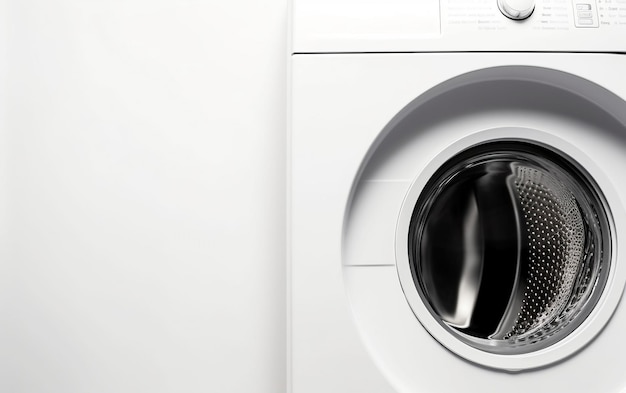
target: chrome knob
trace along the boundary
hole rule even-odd
[[[511,19],[516,20],[522,20],[527,18],[533,13],[535,6],[535,0],[498,0],[498,6],[503,15]]]

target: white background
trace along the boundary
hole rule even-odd
[[[285,112],[287,0],[0,0],[0,351],[0,392],[157,392],[282,393],[285,388],[285,314],[284,229]]]

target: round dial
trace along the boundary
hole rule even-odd
[[[501,12],[507,17],[514,20],[522,20],[527,18],[533,13],[535,5],[535,0],[498,0],[498,5]]]

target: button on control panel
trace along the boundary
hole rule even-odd
[[[573,0],[574,18],[574,23],[577,28],[595,28],[599,27],[599,21],[596,0]]]

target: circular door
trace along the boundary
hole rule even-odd
[[[387,194],[402,202],[395,213],[394,256],[401,292],[414,316],[433,340],[464,360],[493,369],[516,371],[539,369],[568,359],[590,343],[604,329],[618,306],[626,280],[626,270],[618,260],[618,239],[623,238],[626,216],[612,177],[619,173],[611,164],[610,155],[620,151],[616,144],[626,133],[617,113],[610,108],[620,108],[624,101],[603,88],[569,74],[537,67],[501,67],[468,73],[429,90],[404,109],[374,143],[361,169],[348,206],[344,234],[344,257],[361,246],[350,233],[360,231],[372,216],[371,225],[385,224],[373,201],[370,209],[353,207]],[[414,178],[405,183],[391,176],[409,165],[414,165]],[[397,318],[409,342],[411,333],[408,320]],[[413,340],[416,348],[424,346],[423,338]],[[595,160],[592,156],[606,153],[606,157]],[[380,173],[391,174],[379,181]]]
[[[412,281],[410,285],[416,289],[428,314],[418,315],[421,319],[435,319],[449,336],[468,346],[493,354],[522,354],[534,352],[553,345],[566,337],[588,317],[604,290],[611,265],[612,246],[610,213],[604,197],[591,175],[575,161],[561,152],[533,141],[518,139],[489,140],[465,149],[444,162],[420,189],[418,201],[404,206],[411,211],[406,250]]]

